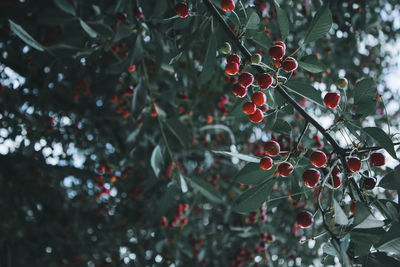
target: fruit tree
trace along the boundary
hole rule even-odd
[[[400,266],[400,182],[399,147],[400,135],[399,92],[387,75],[395,68],[399,53],[399,2],[392,0],[377,1],[263,0],[40,0],[0,0],[0,203],[1,211],[0,266],[341,266]]]

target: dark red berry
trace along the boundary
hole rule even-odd
[[[278,172],[281,176],[286,177],[290,175],[293,171],[294,169],[291,163],[287,162],[283,162],[278,165]]]
[[[361,160],[359,158],[355,157],[349,157],[347,161],[348,166],[350,171],[353,172],[358,172],[361,168]]]
[[[257,82],[261,89],[264,90],[269,88],[272,84],[274,80],[272,76],[271,75],[267,73],[263,73],[258,76]]]
[[[340,95],[338,93],[334,92],[331,92],[326,94],[323,101],[324,101],[324,103],[328,108],[333,109],[337,107],[340,101]]]
[[[271,58],[278,61],[282,59],[285,53],[284,48],[282,46],[278,45],[273,45],[269,50],[269,54]]]
[[[272,168],[273,164],[273,160],[269,157],[265,157],[260,160],[260,168],[264,170],[268,170]]]
[[[311,164],[317,167],[321,167],[325,165],[327,161],[327,157],[324,152],[320,151],[314,151],[310,156],[310,160]]]
[[[370,161],[373,166],[384,166],[385,164],[385,157],[382,153],[376,152],[372,153],[371,153],[370,157]]]
[[[247,88],[245,87],[243,87],[237,83],[237,84],[234,85],[232,89],[232,93],[237,97],[242,98],[247,94]]]
[[[236,63],[232,62],[228,62],[225,67],[225,72],[229,75],[234,75],[238,73],[239,69],[239,65]]]
[[[313,168],[312,168],[305,171],[302,176],[302,179],[304,183],[307,187],[312,188],[316,186],[319,181],[321,176],[319,171]]]
[[[256,109],[256,105],[254,103],[250,102],[247,102],[243,104],[242,109],[245,114],[250,115],[255,113]]]
[[[291,57],[287,57],[281,64],[281,68],[286,72],[291,72],[297,69],[298,65],[297,61],[293,58]]]
[[[266,103],[266,95],[262,92],[258,91],[254,93],[251,98],[252,102],[258,106],[262,106],[263,105]]]
[[[240,74],[238,78],[238,82],[241,86],[246,87],[247,87],[253,83],[254,79],[253,75],[251,73],[245,72],[241,74]]]
[[[273,140],[268,140],[264,145],[264,153],[270,156],[274,156],[272,157],[279,155],[280,151],[280,147],[279,143]]]
[[[308,211],[302,211],[296,215],[296,221],[299,227],[300,226],[302,228],[306,228],[310,227],[313,223],[313,214]]]
[[[262,111],[261,110],[257,108],[255,112],[251,115],[249,115],[249,120],[254,123],[257,123],[262,121],[264,116],[263,115]]]
[[[241,60],[239,56],[235,54],[232,54],[227,57],[227,62],[230,63],[235,63],[239,65],[241,64]]]
[[[183,3],[178,3],[175,7],[175,11],[179,17],[184,18],[188,17],[190,13],[190,10],[187,4],[182,2]]]
[[[377,182],[376,178],[372,177],[366,177],[368,178],[364,178],[363,187],[368,190],[372,190],[375,186]]]
[[[226,12],[233,11],[235,8],[235,4],[233,0],[222,0],[221,3],[221,9]]]

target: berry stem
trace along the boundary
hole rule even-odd
[[[307,120],[302,131],[298,139],[297,143],[295,143],[295,146],[289,154],[287,158],[288,161],[295,153],[296,153],[301,142],[308,128],[309,124],[309,123]]]

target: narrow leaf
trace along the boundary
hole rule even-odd
[[[21,26],[15,23],[11,20],[9,20],[10,25],[10,29],[20,38],[27,44],[36,49],[43,52],[44,50],[45,52],[46,48],[35,40],[32,36],[27,33]]]
[[[202,71],[199,78],[200,82],[200,84],[203,84],[209,80],[213,74],[216,63],[216,53],[217,47],[216,42],[216,38],[214,34],[212,34],[209,40],[204,62]]]
[[[53,1],[57,6],[59,8],[65,12],[71,15],[76,16],[76,12],[73,5],[67,0],[53,0]]]
[[[361,114],[365,116],[375,113],[376,107],[375,102],[376,104],[376,99],[375,99],[377,91],[376,86],[376,85],[373,79],[369,78],[361,80],[355,85],[355,86],[352,91],[354,98],[355,111],[357,114]]]
[[[215,203],[221,203],[222,201],[222,197],[219,191],[217,191],[215,187],[205,181],[201,179],[195,178],[191,178],[184,176],[186,180],[190,181],[191,185],[198,190],[205,197],[209,200]]]
[[[230,152],[226,151],[213,151],[214,153],[219,154],[225,155],[238,158],[239,159],[249,162],[255,163],[259,163],[260,161],[260,159],[256,157],[243,154]]]
[[[277,13],[280,30],[282,38],[282,40],[285,40],[289,33],[289,22],[288,17],[284,9],[280,8],[279,6],[275,5]]]
[[[274,183],[275,179],[269,179],[261,184],[253,187],[242,194],[235,200],[233,210],[239,213],[247,213],[256,210],[260,207],[263,202],[267,200],[272,190]]]
[[[250,185],[257,184],[266,180],[272,176],[274,174],[276,167],[274,167],[267,171],[261,169],[259,164],[255,163],[248,163],[247,165],[240,170],[234,178],[235,181],[242,184]]]
[[[400,165],[398,165],[395,169],[384,176],[381,180],[378,186],[384,188],[394,190],[400,190]]]
[[[306,82],[300,81],[291,80],[285,84],[285,87],[291,91],[312,101],[313,102],[322,106],[324,106],[322,100],[321,96],[321,92]]]
[[[341,225],[348,225],[349,221],[346,215],[340,206],[338,202],[334,199],[334,210],[335,214],[334,219],[335,223]]]
[[[377,219],[374,216],[370,215],[369,216],[354,228],[359,229],[364,229],[375,228],[382,227],[384,224],[384,222]]]
[[[318,39],[324,36],[330,29],[332,25],[332,15],[329,9],[328,5],[323,5],[317,12],[312,21],[309,27],[305,36],[304,43],[305,44],[307,44],[317,40]]]
[[[256,11],[254,10],[249,16],[249,18],[245,26],[245,29],[255,30],[258,29],[260,23],[260,19]]]
[[[298,61],[299,66],[307,71],[308,71],[312,73],[317,73],[324,72],[327,68],[324,64],[319,61],[315,56],[311,55],[304,58],[300,61]]]
[[[397,159],[396,153],[394,147],[394,145],[391,139],[381,128],[375,127],[366,127],[368,128],[363,128],[364,133],[365,132],[375,140],[377,144],[386,150],[393,158]]]
[[[92,38],[96,38],[98,34],[85,22],[82,20],[80,20],[80,24],[81,26],[88,35]]]
[[[158,144],[154,149],[152,153],[150,162],[154,172],[157,178],[161,170],[161,168],[163,164],[163,159],[160,146]]]

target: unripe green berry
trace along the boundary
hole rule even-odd
[[[262,58],[260,54],[256,53],[257,54],[252,55],[251,59],[251,63],[254,64],[259,64],[261,62]]]
[[[221,52],[225,54],[230,54],[231,52],[231,45],[227,42],[226,41],[220,49]]]
[[[336,83],[336,86],[341,89],[343,89],[347,87],[348,86],[348,82],[346,78],[339,78]]]

